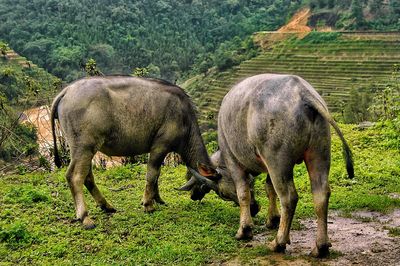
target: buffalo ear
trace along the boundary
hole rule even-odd
[[[216,176],[217,172],[213,169],[212,168],[205,165],[206,164],[198,163],[197,168],[198,166],[198,171],[202,176],[207,177],[212,177]]]

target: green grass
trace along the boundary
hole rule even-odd
[[[168,205],[164,206],[157,205],[157,211],[151,214],[145,214],[140,204],[145,184],[146,167],[142,165],[121,166],[105,171],[95,170],[96,182],[106,197],[119,211],[113,215],[104,214],[96,207],[90,195],[85,193],[90,213],[98,226],[93,230],[83,230],[79,222],[74,221],[74,209],[71,196],[64,177],[65,169],[50,173],[36,173],[21,175],[4,176],[0,178],[0,265],[69,265],[73,264],[120,265],[198,265],[225,261],[235,258],[244,263],[249,263],[258,257],[266,257],[270,253],[265,246],[252,246],[234,239],[239,221],[239,209],[230,202],[222,201],[212,192],[200,203],[191,201],[187,193],[179,192],[174,189],[185,182],[185,169],[182,165],[176,168],[164,167],[160,179],[160,193]],[[346,138],[352,147],[355,161],[355,177],[352,181],[346,177],[339,139],[334,134],[332,149],[332,164],[330,178],[332,193],[329,209],[343,210],[346,214],[359,209],[377,211],[386,213],[395,208],[400,208],[400,200],[388,197],[389,193],[400,193],[400,151],[387,144],[389,140],[385,139],[384,128],[375,128],[361,131],[354,126],[341,125]],[[293,227],[301,230],[299,220],[314,216],[309,182],[304,165],[295,168],[295,180],[300,198],[296,212]],[[268,232],[267,239],[271,239],[277,232],[265,229],[265,222],[268,204],[263,187],[266,175],[261,175],[256,182],[257,191],[256,195],[262,206],[262,210],[255,219],[255,233]],[[398,231],[390,233],[398,236]]]
[[[396,227],[391,227],[387,228],[384,229],[390,230],[389,231],[389,235],[390,235],[394,237],[400,237],[400,228]]]

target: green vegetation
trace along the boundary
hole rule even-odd
[[[234,84],[243,79],[250,76],[263,73],[278,73],[299,75],[311,84],[322,96],[326,101],[331,111],[339,113],[338,118],[348,123],[353,123],[368,120],[376,120],[384,110],[390,110],[390,104],[398,101],[399,90],[398,65],[400,58],[400,33],[349,33],[327,32],[312,32],[301,39],[288,35],[287,40],[272,42],[255,57],[225,71],[210,70],[207,76],[197,76],[182,85],[187,89],[201,111],[200,121],[204,129],[215,128],[217,114],[220,103],[225,95]],[[261,45],[269,40],[273,40],[277,34],[271,33],[260,33]],[[377,108],[372,110],[372,104]]]
[[[368,30],[391,31],[400,30],[400,4],[398,0],[390,0],[386,1],[382,0],[366,0],[362,1],[358,0],[309,0],[309,5],[313,10],[313,16],[311,20],[312,27],[321,24],[339,29],[348,30]]]
[[[303,5],[310,5],[313,9],[313,15],[310,22],[312,26],[325,25],[344,30],[400,30],[399,18],[400,8],[397,0],[389,0],[386,6],[381,0],[353,1],[343,0],[266,0],[229,0],[217,1],[193,0],[179,1],[175,0],[137,1],[99,1],[95,2],[70,0],[61,2],[40,0],[34,2],[25,0],[15,3],[8,0],[0,0],[0,34],[17,52],[26,56],[55,75],[67,81],[71,81],[84,75],[84,62],[91,58],[95,59],[99,68],[106,74],[130,74],[132,69],[155,67],[159,69],[158,76],[173,82],[178,79],[182,80],[192,73],[205,73],[211,67],[216,66],[222,70],[237,64],[244,56],[231,47],[239,40],[244,41],[254,32],[264,30],[275,30],[284,24],[290,15]]]
[[[96,61],[92,58],[91,58],[86,62],[85,67],[85,71],[87,76],[97,76],[102,75],[101,71],[98,69]]]
[[[47,104],[51,101],[56,91],[61,86],[61,81],[48,73],[44,70],[32,64],[24,58],[17,55],[10,49],[6,43],[0,41],[0,48],[4,56],[0,56],[0,170],[4,166],[1,160],[9,162],[13,160],[22,159],[26,156],[33,155],[37,151],[36,134],[36,129],[31,126],[24,125],[20,123],[23,116],[21,112],[33,107],[40,105]]]
[[[356,178],[350,180],[346,177],[339,139],[334,135],[330,180],[332,191],[329,209],[340,210],[347,214],[359,209],[386,212],[399,208],[400,140],[399,33],[380,33],[312,32],[302,39],[294,38],[268,43],[264,51],[248,36],[257,30],[276,30],[301,5],[310,5],[314,10],[309,24],[316,27],[330,26],[346,30],[400,30],[400,6],[396,0],[388,0],[385,6],[382,0],[351,1],[339,0],[256,0],[248,1],[240,0],[206,1],[202,0],[110,1],[18,1],[0,0],[0,35],[17,51],[68,82],[82,76],[118,73],[139,76],[161,77],[174,82],[191,77],[184,84],[201,112],[200,120],[207,149],[211,153],[217,149],[216,118],[221,100],[233,84],[245,77],[261,73],[287,73],[300,75],[312,84],[326,100],[338,119],[345,122],[356,122],[368,119],[379,121],[366,130],[353,125],[340,125],[354,152]],[[267,256],[270,252],[264,246],[252,247],[233,239],[239,222],[239,210],[233,203],[222,201],[212,192],[200,203],[191,201],[188,195],[174,190],[185,182],[186,169],[182,166],[163,168],[160,180],[161,195],[168,205],[158,207],[154,214],[145,214],[140,204],[145,184],[146,155],[131,159],[137,163],[105,170],[95,169],[96,180],[105,195],[119,211],[110,217],[99,210],[87,192],[90,213],[96,221],[97,228],[86,232],[75,219],[72,199],[65,178],[65,168],[51,173],[38,172],[28,173],[29,169],[23,164],[16,167],[16,175],[0,176],[0,265],[33,264],[69,265],[73,264],[198,265],[222,261],[238,256],[240,262],[248,262],[258,256]],[[14,161],[35,154],[37,150],[35,129],[18,124],[22,109],[49,103],[61,85],[61,81],[11,50],[6,42],[0,41],[0,172],[3,168],[3,161]],[[300,219],[315,217],[305,165],[295,167],[295,180],[300,198],[293,227],[301,230]],[[256,180],[256,195],[263,208],[255,219],[255,233],[268,231],[268,240],[277,232],[264,229],[268,203],[264,190],[265,174]],[[399,236],[398,228],[387,228],[391,235]],[[40,163],[50,169],[48,161],[39,157]]]
[[[89,263],[93,264],[178,265],[198,265],[227,260],[238,256],[240,261],[250,261],[259,256],[267,256],[270,252],[263,246],[252,247],[234,239],[239,220],[239,209],[232,203],[221,200],[212,192],[200,203],[191,201],[188,194],[173,190],[185,182],[186,169],[182,166],[174,167],[163,167],[160,179],[160,187],[161,195],[168,205],[164,206],[157,205],[157,211],[151,214],[145,214],[140,204],[145,184],[146,166],[138,164],[95,171],[96,180],[104,194],[119,211],[111,216],[102,213],[96,206],[90,195],[86,193],[89,209],[98,226],[93,230],[83,230],[79,222],[74,221],[74,208],[69,189],[65,180],[65,169],[51,173],[34,173],[23,175],[3,176],[0,180],[0,260],[4,265],[19,264],[48,264],[65,265]],[[329,208],[346,212],[362,209],[388,213],[394,208],[400,208],[400,199],[388,197],[391,193],[399,193],[400,159],[399,148],[392,145],[392,141],[386,137],[387,127],[382,125],[364,130],[352,125],[340,125],[353,150],[356,176],[352,181],[347,178],[342,157],[340,139],[333,134],[332,153],[332,164],[330,178],[332,193]],[[300,198],[293,227],[301,229],[298,220],[314,216],[309,180],[304,165],[295,167],[295,180]],[[255,219],[255,233],[268,232],[267,238],[273,237],[276,232],[266,230],[265,223],[268,203],[264,190],[265,174],[256,180],[256,196],[262,206],[262,210]],[[394,236],[399,233],[395,230],[388,228]]]
[[[31,64],[25,58],[17,56],[16,58],[0,57],[0,93],[9,101],[13,104],[25,102],[33,98],[51,97],[61,84],[61,81],[48,73],[46,71]],[[8,49],[6,53],[12,53],[14,52]],[[41,97],[34,97],[39,96]]]
[[[389,231],[389,233],[391,236],[400,237],[400,228],[396,227],[398,228],[387,228]]]
[[[234,38],[243,39],[258,30],[275,30],[284,23],[287,16],[298,8],[301,1],[283,0],[222,0],[193,0],[179,1],[175,0],[137,1],[79,1],[75,0],[65,1],[20,1],[16,3],[5,0],[0,0],[0,35],[17,51],[64,80],[71,81],[83,75],[82,66],[90,57],[97,61],[98,66],[105,74],[116,73],[130,74],[133,69],[147,67],[152,64],[160,69],[160,76],[172,82],[179,78],[183,72],[189,72],[194,62],[202,63],[225,41],[229,42]]]

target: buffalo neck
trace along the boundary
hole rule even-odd
[[[200,132],[199,128],[196,122],[193,122],[189,134],[188,143],[183,147],[183,151],[182,155],[186,165],[194,169],[197,169],[198,162],[204,164],[211,167],[211,162],[205,146],[202,138]]]

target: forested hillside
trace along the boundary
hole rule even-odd
[[[173,81],[179,77],[179,73],[188,71],[194,62],[206,60],[210,55],[222,42],[232,39],[236,36],[242,38],[256,31],[268,29],[273,30],[283,24],[290,11],[295,11],[301,1],[281,0],[166,0],[116,1],[102,0],[96,1],[86,0],[82,1],[72,0],[63,1],[47,0],[30,1],[26,0],[11,1],[7,0],[0,0],[0,38],[8,42],[12,48],[59,77],[69,81],[82,75],[81,66],[87,59],[94,58],[103,73],[131,73],[134,67],[149,67],[151,74]]]
[[[309,5],[313,10],[313,15],[310,22],[310,26],[315,27],[322,27],[327,26],[342,30],[367,30],[390,31],[400,31],[400,1],[396,0],[314,0],[309,1]]]
[[[7,0],[0,0],[0,40],[6,41],[16,51],[62,79],[70,81],[84,74],[82,67],[89,58],[95,59],[101,71],[106,74],[118,73],[131,74],[134,68],[148,68],[150,75],[167,79],[173,82],[177,79],[186,77],[189,72],[200,72],[209,67],[223,65],[232,60],[232,48],[242,48],[236,44],[254,32],[262,30],[275,30],[284,24],[293,12],[302,6],[307,5],[313,8],[314,15],[311,24],[316,27],[326,25],[348,30],[362,29],[399,30],[400,5],[398,0],[368,0],[360,1],[338,0],[179,0],[146,0],[134,1],[120,0],[116,1],[102,0],[97,1],[87,0],[80,1],[74,0],[59,1],[38,0],[34,1],[22,0],[13,1]]]

